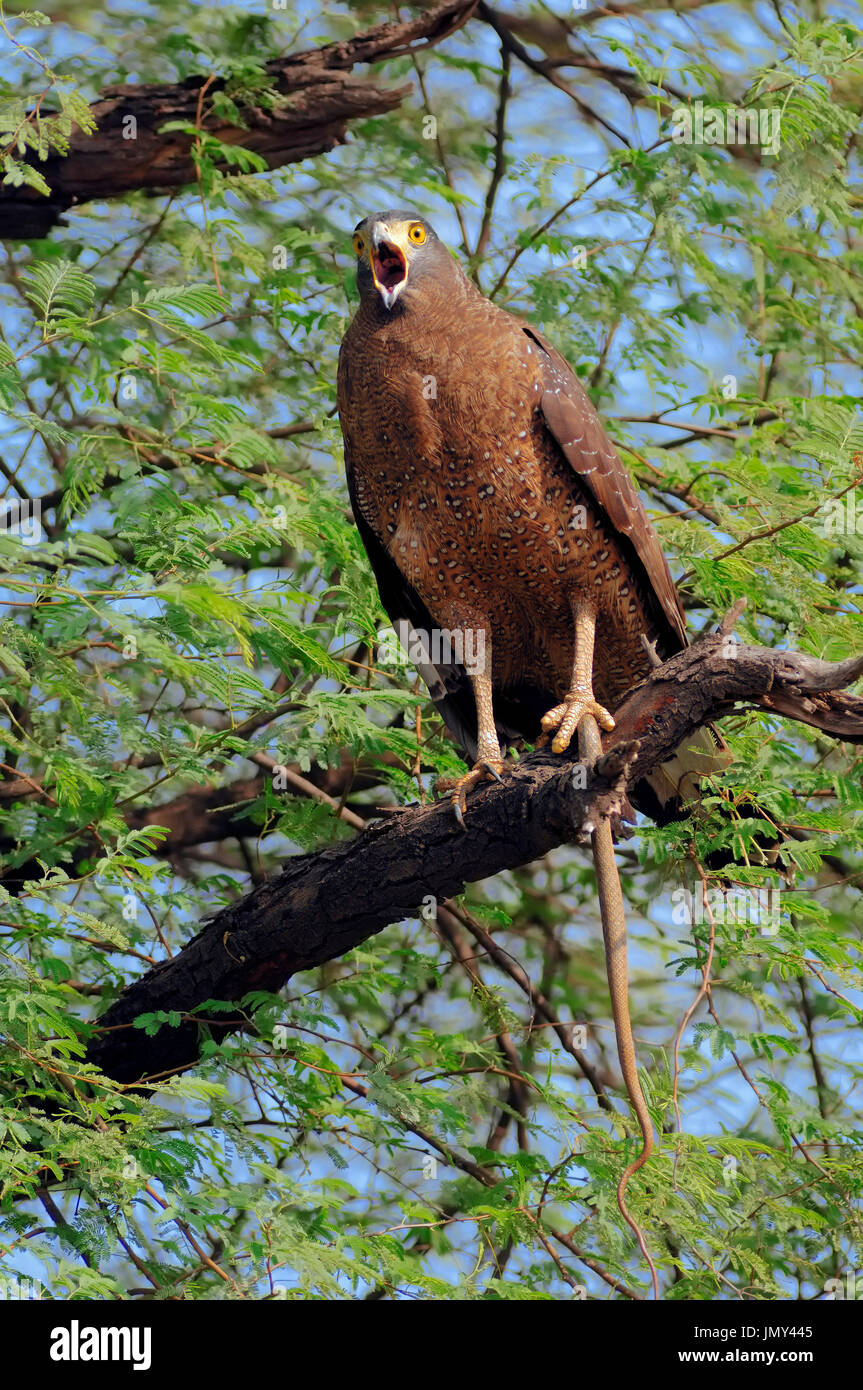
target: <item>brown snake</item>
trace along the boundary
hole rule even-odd
[[[603,931],[607,975],[620,1065],[629,1098],[638,1120],[642,1137],[642,1150],[624,1170],[617,1187],[617,1201],[620,1212],[633,1232],[651,1273],[654,1299],[659,1297],[657,1272],[640,1228],[626,1206],[625,1195],[629,1180],[648,1160],[654,1148],[653,1127],[638,1075],[635,1047],[629,1010],[626,918],[623,897],[614,852],[612,829],[608,818],[603,818],[591,834],[591,841]],[[603,752],[598,724],[592,715],[585,714],[578,725],[579,753],[585,767],[590,768]]]

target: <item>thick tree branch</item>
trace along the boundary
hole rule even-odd
[[[193,136],[176,131],[161,133],[166,122],[200,123],[204,132],[228,145],[242,146],[262,156],[270,169],[328,152],[345,141],[348,122],[394,110],[411,90],[409,85],[386,89],[350,74],[353,66],[399,57],[437,43],[464,24],[476,8],[477,0],[448,0],[409,20],[385,23],[345,41],[270,61],[266,66],[267,84],[282,99],[272,111],[241,102],[242,128],[213,110],[212,98],[226,86],[222,78],[192,77],[179,84],[133,85],[110,87],[90,109],[98,129],[92,136],[74,129],[66,156],[53,155],[37,166],[52,190],[49,198],[28,187],[0,186],[0,238],[32,238],[45,236],[70,206],[95,199],[117,197],[135,190],[157,193],[191,184],[196,180]]]
[[[863,658],[833,665],[802,654],[732,645],[725,631],[706,637],[656,669],[616,713],[617,727],[603,739],[604,753],[583,790],[574,788],[570,764],[549,753],[537,754],[513,768],[503,785],[491,785],[472,800],[465,832],[457,828],[448,802],[406,811],[396,820],[370,826],[355,840],[292,859],[279,874],[215,916],[178,955],[134,982],[99,1021],[102,1030],[89,1048],[88,1058],[117,1080],[129,1082],[175,1070],[197,1059],[201,1029],[193,1019],[148,1038],[130,1026],[139,1014],[159,1010],[189,1012],[209,999],[239,1000],[251,990],[277,991],[296,973],[342,955],[393,922],[415,914],[426,895],[441,900],[459,893],[467,884],[531,862],[556,847],[585,835],[599,817],[619,813],[628,790],[699,728],[745,705],[778,712],[849,741],[863,742],[863,699],[840,691],[863,673]],[[243,1025],[240,1012],[219,1018],[218,1036]]]

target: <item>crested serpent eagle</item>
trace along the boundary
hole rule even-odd
[[[406,624],[423,639],[428,658],[418,663],[436,706],[474,768],[454,783],[455,810],[460,820],[468,790],[484,777],[501,775],[503,746],[553,735],[553,751],[565,751],[586,712],[610,730],[615,709],[651,668],[642,635],[665,659],[686,645],[684,614],[662,550],[635,489],[578,378],[558,351],[531,325],[494,304],[476,288],[425,219],[408,210],[369,215],[353,232],[360,304],[340,346],[338,404],[353,513],[378,583],[383,604],[398,631]],[[688,747],[635,788],[633,802],[659,820],[675,813],[687,775],[709,770],[715,743],[704,729],[696,747]],[[441,656],[429,637],[444,632],[451,645]]]

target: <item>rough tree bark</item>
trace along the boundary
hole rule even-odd
[[[178,84],[116,86],[108,89],[90,109],[98,129],[92,136],[74,129],[66,156],[53,155],[37,165],[52,190],[49,198],[28,187],[0,186],[0,238],[30,239],[45,236],[71,206],[95,199],[117,197],[132,191],[158,193],[195,183],[194,138],[178,132],[159,133],[166,122],[183,121],[197,126],[226,144],[239,145],[260,154],[271,169],[324,153],[345,142],[348,122],[381,114],[397,107],[411,90],[410,84],[388,89],[352,75],[353,66],[395,58],[436,44],[463,25],[475,11],[478,0],[446,0],[412,19],[383,24],[345,41],[270,61],[265,65],[269,85],[284,99],[274,111],[241,104],[242,128],[215,114],[211,97],[226,86],[223,78],[194,77]],[[124,138],[124,125],[135,130],[135,139]]]
[[[705,637],[655,670],[616,713],[617,727],[603,738],[604,754],[582,791],[574,787],[570,762],[545,752],[524,759],[500,785],[491,785],[472,798],[465,831],[457,827],[448,801],[410,810],[384,824],[373,824],[352,841],[289,860],[281,872],[211,919],[180,953],[132,983],[100,1020],[87,1057],[118,1081],[131,1082],[172,1072],[196,1060],[203,1030],[189,1012],[210,999],[237,1001],[252,990],[277,991],[296,973],[342,955],[393,922],[416,913],[427,894],[439,901],[462,891],[465,884],[529,863],[556,847],[585,836],[598,816],[619,813],[629,788],[700,727],[744,706],[765,709],[807,723],[845,741],[863,742],[863,697],[840,693],[863,672],[863,658],[837,664],[768,648],[731,645],[724,624],[719,633]],[[163,1027],[154,1038],[131,1026],[139,1014],[172,1009],[185,1015],[180,1027]],[[243,1024],[241,1013],[221,1015],[212,1032],[219,1037]]]

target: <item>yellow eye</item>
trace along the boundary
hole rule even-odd
[[[425,229],[421,223],[412,223],[408,231],[408,236],[411,242],[417,245],[423,244],[426,240],[426,233]]]
[[[352,239],[352,244],[355,255],[360,256],[363,252],[365,248],[365,240],[361,234],[354,232]]]

